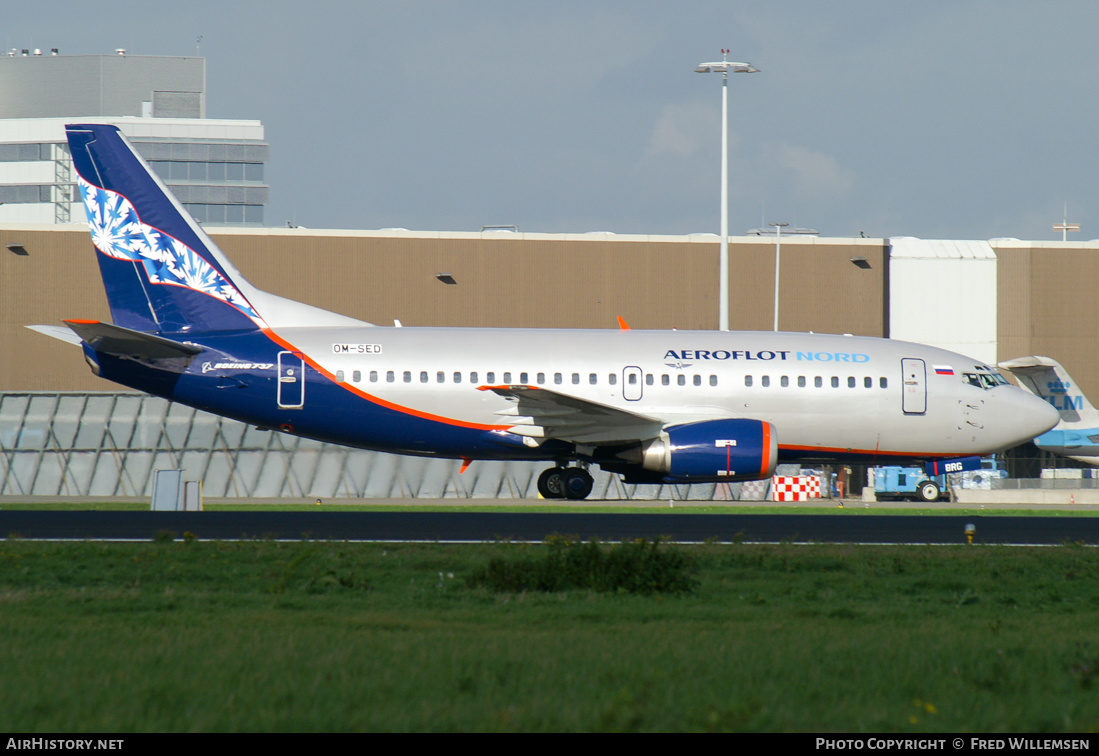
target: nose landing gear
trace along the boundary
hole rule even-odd
[[[591,493],[593,486],[593,478],[585,469],[577,467],[554,467],[547,469],[540,474],[537,484],[538,492],[546,499],[584,499]]]

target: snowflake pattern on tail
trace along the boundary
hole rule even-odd
[[[141,262],[151,283],[182,286],[216,298],[244,313],[262,329],[268,326],[241,293],[204,258],[179,240],[157,229],[142,223],[133,205],[121,195],[93,185],[78,176],[81,192],[93,242],[99,251],[112,258]]]

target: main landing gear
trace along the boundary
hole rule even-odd
[[[553,467],[543,471],[538,478],[537,487],[542,497],[546,499],[584,499],[591,493],[593,486],[593,478],[585,469],[577,467]]]

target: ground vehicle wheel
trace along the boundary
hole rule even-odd
[[[541,496],[546,499],[564,498],[565,494],[564,468],[554,467],[544,470],[539,477],[537,483],[537,488]]]
[[[593,486],[593,478],[587,471],[582,468],[569,468],[564,477],[564,496],[570,499],[584,499],[591,493]]]
[[[940,492],[939,486],[933,481],[927,480],[920,483],[917,493],[920,500],[926,502],[933,502],[939,500]]]

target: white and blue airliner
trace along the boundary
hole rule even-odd
[[[62,326],[35,326],[40,331],[81,345],[93,373],[113,382],[246,423],[304,437],[372,450],[466,460],[544,460],[550,464],[538,480],[543,497],[585,498],[592,489],[591,465],[621,474],[626,482],[711,482],[767,478],[779,462],[898,464],[923,461],[951,471],[978,467],[976,458],[1031,439],[1056,425],[1058,414],[1048,403],[1008,383],[995,369],[971,358],[929,346],[875,338],[797,333],[690,331],[492,329],[377,326],[260,291],[251,285],[177,201],[114,125],[68,125],[67,134],[113,322],[71,320]]]

